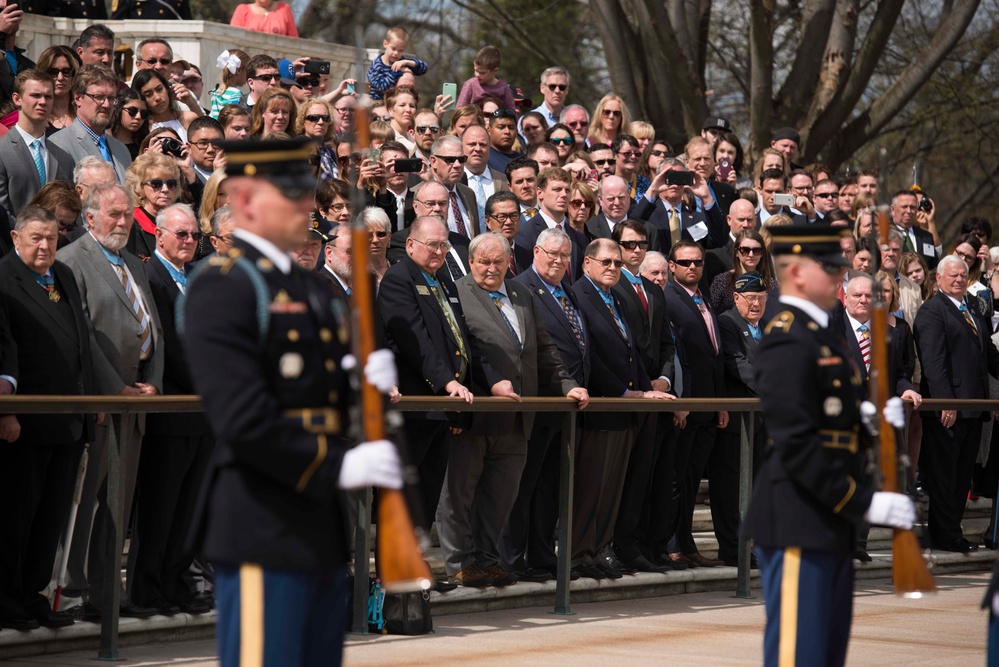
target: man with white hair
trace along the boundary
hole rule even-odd
[[[578,146],[590,147],[590,140],[588,136],[588,130],[590,123],[590,119],[589,114],[583,106],[576,104],[565,106],[558,121],[568,126],[571,130]]]
[[[975,307],[969,308],[965,297],[968,286],[968,268],[963,259],[954,254],[940,260],[936,268],[938,294],[922,305],[915,317],[914,336],[922,368],[921,393],[924,397],[956,400],[983,399],[989,396],[988,376],[996,377],[999,372],[999,354],[990,336],[991,326]],[[947,551],[968,552],[977,550],[977,545],[964,538],[961,523],[981,436],[982,422],[990,417],[988,413],[978,410],[952,410],[924,413],[926,446],[922,447],[920,468],[924,475],[926,492],[933,498],[929,509],[928,534],[932,548]]]
[[[349,227],[342,225],[338,225],[331,230],[328,236],[329,239],[324,248],[325,261],[323,269],[320,273],[329,283],[336,299],[340,301],[346,308],[350,299],[352,283],[352,266],[351,262],[352,242],[352,235]],[[372,209],[364,209],[366,213]]]

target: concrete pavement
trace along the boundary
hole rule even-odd
[[[562,617],[551,615],[546,608],[523,608],[435,618],[435,634],[421,637],[377,636],[348,636],[344,665],[351,667],[476,665],[557,665],[611,667],[616,665],[725,666],[760,665],[764,612],[761,599],[740,600],[725,592],[705,592],[658,598],[575,604],[576,616]],[[970,573],[938,576],[939,594],[915,601],[895,597],[884,580],[858,580],[848,665],[928,666],[979,665],[984,664],[986,616],[978,607],[990,574]],[[215,645],[211,639],[122,647],[123,665],[150,667],[215,667]],[[93,666],[94,650],[0,661],[1,666]]]

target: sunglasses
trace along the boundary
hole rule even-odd
[[[763,251],[763,248],[757,247],[751,247],[741,246],[737,248],[739,254],[752,256],[753,255],[762,255]]]
[[[440,126],[436,125],[420,125],[415,127],[417,134],[438,134],[441,130]]]
[[[702,267],[704,263],[704,259],[676,259],[671,261],[682,267],[688,267],[692,266],[697,267]]]
[[[594,160],[594,164],[598,166],[604,166],[616,164],[616,159],[604,159],[602,160]]]
[[[248,78],[258,80],[265,80],[273,82],[280,80],[280,75],[276,73],[272,74],[259,74],[255,76],[248,77]]]
[[[159,64],[163,66],[168,66],[172,64],[172,60],[168,58],[155,58],[147,59],[137,58],[137,62],[144,62],[150,65]]]
[[[650,152],[650,156],[657,157],[667,157],[671,154],[667,151],[661,150],[654,150]]]
[[[565,123],[571,128],[585,128],[589,126],[589,121],[576,121],[575,122],[571,122]]]
[[[50,68],[45,71],[53,78],[57,78],[60,74],[61,75],[66,78],[71,78],[75,75],[75,71],[69,67],[64,68]]]
[[[160,190],[164,188],[164,186],[168,189],[172,190],[178,187],[178,179],[149,179],[142,182],[144,186],[147,185],[156,190]]]
[[[381,239],[387,237],[389,233],[385,231],[372,231],[371,234],[375,237]]]
[[[129,107],[123,107],[122,111],[130,116],[130,117],[144,119],[148,118],[149,114],[148,110],[139,108],[140,107],[127,106]]]
[[[617,269],[624,267],[624,263],[622,260],[587,258],[598,263],[605,268],[608,268],[612,266]]]
[[[568,84],[546,84],[546,87],[551,91],[556,91],[563,92],[568,89]]]
[[[617,154],[625,158],[638,159],[642,154],[638,151],[621,151]]]
[[[296,79],[296,82],[303,86],[311,87],[315,87],[319,85],[320,81],[319,76],[315,76],[311,77],[300,77]]]
[[[516,112],[512,110],[503,108],[494,110],[490,115],[492,118],[499,119],[501,118],[516,119]]]
[[[593,208],[595,203],[584,200],[570,200],[569,205],[574,207]]]
[[[164,227],[162,229],[176,236],[178,240],[183,241],[192,240],[196,242],[201,240],[203,234],[199,231],[191,233],[192,232],[182,231],[178,232]]]
[[[601,112],[604,117],[621,117],[623,113],[619,110],[603,109]]]
[[[647,240],[631,240],[629,241],[619,241],[619,245],[627,250],[643,249],[643,250],[648,248],[649,244]]]
[[[826,193],[814,193],[814,198],[832,198],[840,196],[837,192],[828,192]]]
[[[326,114],[310,114],[305,116],[305,120],[309,122],[316,123],[321,122],[329,124],[331,121],[331,116]]]
[[[569,137],[564,137],[556,138],[554,137],[549,140],[553,145],[557,146],[562,145],[569,146],[573,144],[575,138]]]
[[[459,156],[446,156],[434,155],[430,157],[440,159],[448,165],[452,165],[456,162],[463,165],[467,160],[467,156],[463,155]]]

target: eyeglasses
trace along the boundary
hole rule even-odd
[[[512,119],[516,119],[516,112],[509,109],[503,108],[494,110],[490,115],[492,118],[497,119],[505,118]]]
[[[553,145],[557,146],[561,145],[570,146],[574,141],[574,137],[554,137],[549,140]]]
[[[814,198],[833,198],[839,196],[837,192],[827,192],[823,193],[814,193]]]
[[[280,79],[280,75],[277,72],[272,74],[260,74],[253,76],[247,78],[251,79],[264,80],[272,82],[278,81]]]
[[[611,109],[602,109],[601,112],[603,117],[621,117],[623,113],[619,110]]]
[[[155,190],[162,190],[164,186],[168,189],[172,190],[178,187],[178,179],[149,179],[142,182],[143,184],[148,186]]]
[[[654,150],[650,152],[650,156],[657,157],[667,157],[671,154],[667,151],[663,150]]]
[[[559,260],[566,262],[572,258],[570,253],[553,252],[543,248],[539,248],[548,256],[550,261],[554,261]]]
[[[418,134],[438,134],[441,129],[439,125],[418,125],[415,129]]]
[[[414,199],[414,203],[419,203],[429,209],[440,208],[438,209],[443,209],[448,206],[449,202],[448,200],[443,200],[423,201]]]
[[[98,105],[102,106],[113,101],[114,97],[115,96],[101,95],[85,92],[84,95],[91,98]]]
[[[452,245],[448,242],[427,242],[413,238],[412,240],[425,246],[433,253],[441,252],[442,253],[447,253],[450,249]]]
[[[227,244],[232,243],[233,235],[213,235],[212,236],[217,239]]]
[[[310,114],[305,116],[305,120],[309,122],[316,123],[321,122],[326,123],[330,123],[332,119],[330,115],[324,114]]]
[[[642,154],[638,151],[619,151],[617,154],[622,157],[627,158],[638,159]]]
[[[205,140],[195,142],[191,142],[190,145],[196,147],[202,151],[206,151],[212,148],[217,148],[215,141]]]
[[[556,91],[563,92],[568,89],[568,84],[546,84],[546,87],[551,91]]]
[[[569,203],[570,206],[578,208],[582,207],[585,208],[592,208],[596,205],[592,202],[584,200],[570,200]]]
[[[75,72],[73,68],[68,67],[64,68],[50,68],[45,71],[52,77],[56,78],[60,75],[66,78],[71,78],[74,76]]]
[[[737,249],[740,255],[762,255],[764,249],[760,247],[755,247],[739,246]]]
[[[736,294],[745,300],[751,303],[756,303],[758,304],[763,302],[767,299],[767,295],[765,292],[763,293],[751,295],[737,292]]]
[[[575,121],[571,122],[564,123],[573,129],[580,128],[585,128],[589,126],[589,121]]]
[[[605,268],[608,268],[612,266],[617,269],[624,267],[624,262],[621,260],[608,259],[586,258],[598,263]]]
[[[688,267],[692,266],[697,267],[702,267],[704,263],[704,259],[676,259],[672,262],[682,267]]]
[[[58,227],[60,232],[66,232],[66,233],[74,231],[78,228],[78,222],[74,220],[73,222],[65,223],[59,220]]]
[[[149,114],[148,110],[139,108],[140,107],[127,106],[129,107],[123,107],[122,111],[128,114],[131,118],[139,117],[140,119],[144,119],[148,118]]]
[[[594,160],[594,165],[601,166],[612,165],[616,163],[616,159],[604,159],[602,160]]]
[[[138,57],[135,59],[140,63],[144,62],[150,65],[154,65],[158,63],[163,66],[168,66],[172,64],[172,60],[168,58],[158,58],[145,59]]]
[[[295,80],[298,84],[306,87],[315,87],[319,85],[320,81],[319,76],[314,76],[312,77],[299,77]]]
[[[510,213],[508,214],[487,214],[486,218],[487,217],[502,223],[514,221],[520,218],[520,213]]]
[[[352,114],[356,111],[354,107],[346,107],[340,108],[334,107],[334,111],[340,114],[347,115]]]
[[[180,232],[169,229],[165,227],[159,227],[162,229],[176,236],[178,240],[184,242],[189,240],[200,241],[203,235],[200,231],[193,232],[181,231]]]
[[[962,258],[965,262],[972,263],[976,261],[978,257],[955,251],[954,254]]]
[[[327,208],[335,213],[339,213],[349,208],[349,204],[345,203],[334,203]]]
[[[448,165],[453,165],[457,161],[458,163],[463,165],[467,160],[467,156],[463,155],[459,156],[447,156],[433,155],[430,157],[439,159],[443,161]]]
[[[631,240],[627,241],[620,241],[618,242],[620,246],[627,250],[643,249],[644,250],[648,248],[649,244],[647,240]]]

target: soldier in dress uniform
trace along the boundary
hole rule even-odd
[[[743,535],[755,539],[767,615],[764,646],[765,665],[844,665],[852,615],[853,561],[854,538],[858,525],[865,519],[871,523],[909,529],[916,515],[907,495],[875,491],[870,475],[865,475],[867,439],[862,427],[862,412],[870,422],[877,410],[869,403],[863,404],[863,376],[856,366],[841,333],[829,327],[829,310],[835,306],[846,263],[839,250],[840,230],[824,225],[772,229],[773,249],[781,291],[780,311],[767,326],[756,355],[756,385],[770,436],[743,528]],[[904,426],[904,412],[898,399],[892,399],[884,410],[890,424]]]
[[[188,0],[112,0],[111,20],[134,19],[190,20],[192,16]]]
[[[348,450],[347,409],[351,391],[342,360],[350,347],[347,316],[331,308],[331,292],[321,276],[296,266],[288,253],[299,245],[308,228],[316,181],[307,161],[313,149],[310,140],[299,138],[282,141],[223,142],[227,155],[227,190],[235,222],[233,247],[225,254],[211,258],[188,282],[183,337],[195,390],[203,397],[205,413],[218,440],[199,500],[189,545],[215,565],[220,662],[225,667],[240,665],[340,665],[346,604],[348,535],[341,490],[371,486],[402,487],[399,459],[391,442],[366,442]],[[364,369],[370,381],[385,392],[395,383],[394,364],[388,354],[389,377],[373,382],[371,363]]]

